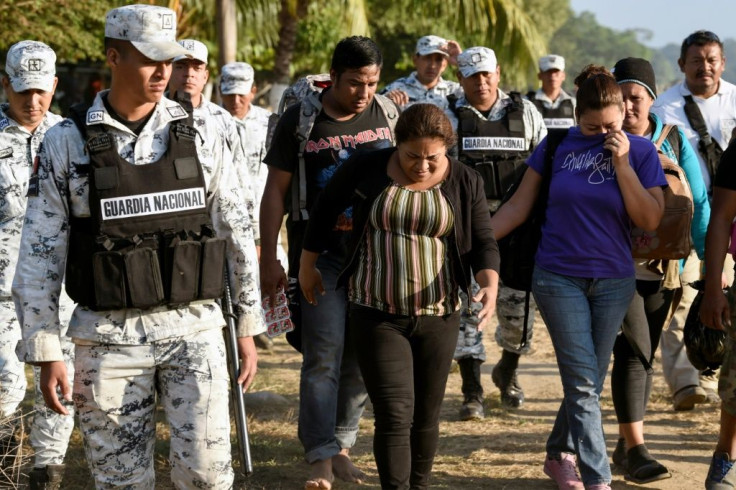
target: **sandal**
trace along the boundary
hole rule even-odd
[[[638,484],[644,484],[672,477],[671,474],[665,466],[661,464],[652,457],[644,444],[640,444],[629,449],[626,453],[627,457],[626,466],[628,472],[625,476],[625,479]]]

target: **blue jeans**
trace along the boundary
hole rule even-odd
[[[536,267],[534,272],[532,290],[540,312],[546,324],[555,350],[564,393],[564,397],[546,446],[548,455],[555,456],[564,453],[576,454],[582,480],[586,486],[602,483],[610,483],[611,476],[601,418],[599,400],[616,337],[635,291],[635,278],[611,279],[578,278],[561,275]]]
[[[336,284],[342,261],[340,257],[328,252],[319,257],[316,265],[321,272],[325,294],[316,298],[317,306],[309,305],[300,292],[302,319],[302,347],[303,361],[301,371],[298,434],[305,451],[305,458],[308,463],[329,459],[343,449],[351,448],[355,444],[360,420],[367,397],[352,343],[347,338],[347,293],[344,286],[336,290]]]

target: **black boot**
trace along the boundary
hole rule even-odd
[[[462,390],[464,398],[463,404],[459,413],[460,419],[464,421],[473,420],[480,420],[484,418],[483,395],[483,389],[481,383],[480,368],[482,361],[470,358],[459,359],[458,363],[462,379]]]
[[[44,467],[34,467],[30,474],[29,483],[30,490],[60,490],[62,480],[64,473],[65,465],[61,464],[55,465],[48,465]]]
[[[518,382],[516,374],[520,355],[506,350],[503,350],[501,359],[492,370],[492,380],[501,392],[501,401],[503,406],[510,409],[519,408],[523,405],[524,399],[524,394],[522,389]]]

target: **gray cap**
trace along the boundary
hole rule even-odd
[[[559,55],[552,54],[545,56],[541,57],[538,64],[540,72],[545,72],[549,70],[557,70],[564,71],[565,67],[565,61],[563,57]]]
[[[5,69],[14,92],[23,92],[30,89],[34,89],[49,92],[53,90],[56,73],[55,68],[56,56],[53,50],[47,45],[41,42],[26,40],[15,44],[8,50]]]
[[[445,56],[449,56],[449,54],[446,50],[447,40],[441,37],[432,35],[428,35],[419,39],[416,46],[416,53],[422,56],[437,53]]]
[[[205,44],[197,40],[191,39],[178,40],[178,43],[188,51],[190,56],[178,56],[173,59],[174,62],[190,58],[200,61],[206,64],[208,63],[208,50]]]
[[[167,8],[150,5],[130,5],[113,9],[107,12],[105,27],[105,37],[129,41],[145,56],[154,61],[163,61],[170,60],[178,56],[190,56],[189,52],[176,42],[176,29],[177,23],[175,11]]]
[[[224,65],[221,70],[220,89],[221,94],[226,95],[234,94],[243,95],[249,94],[253,86],[254,76],[254,71],[251,65],[243,62],[234,62]]]
[[[469,77],[479,72],[495,72],[497,68],[497,59],[493,50],[485,47],[472,47],[462,52],[458,57],[458,68],[463,77]]]

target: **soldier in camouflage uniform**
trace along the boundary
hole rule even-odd
[[[203,91],[209,79],[208,61],[208,49],[202,42],[192,39],[185,39],[178,41],[190,54],[186,56],[179,56],[174,59],[172,65],[172,73],[169,84],[170,98],[177,93],[185,93],[189,95],[193,108],[193,115],[198,124],[204,125],[203,121],[216,122],[215,127],[210,124],[204,126],[212,138],[219,132],[226,136],[227,143],[230,147],[241,146],[241,151],[245,152],[237,124],[227,110],[205,99]],[[256,243],[260,243],[258,220],[258,210],[260,199],[256,194],[254,175],[250,172],[249,167],[240,165],[235,169],[241,185],[243,196],[246,201]]]
[[[267,165],[262,162],[267,152],[266,142],[269,119],[273,113],[254,104],[253,101],[257,90],[254,81],[254,70],[250,64],[242,62],[227,63],[222,67],[219,87],[223,106],[235,120],[238,134],[246,157],[248,171],[254,180],[254,191],[257,209],[259,209],[268,173]],[[277,244],[277,258],[284,266],[288,275],[288,259],[279,233]],[[266,334],[256,337],[256,346],[266,349],[271,349],[273,345],[272,341]]]
[[[458,77],[464,93],[457,97],[451,97],[446,111],[458,133],[459,160],[477,169],[488,168],[491,162],[505,161],[520,165],[533,149],[547,134],[541,115],[531,102],[522,99],[518,93],[506,94],[499,89],[500,71],[493,50],[483,47],[473,47],[458,55]],[[531,300],[525,346],[520,347],[523,336],[525,293],[506,287],[500,283],[496,305],[496,312],[499,322],[495,337],[498,344],[503,350],[501,360],[493,369],[492,380],[500,390],[502,404],[508,408],[519,408],[523,403],[523,392],[516,377],[519,355],[529,352],[532,336],[534,302]],[[468,304],[468,297],[461,293],[463,305],[458,342],[455,354],[463,380],[462,389],[465,398],[459,414],[462,420],[482,419],[484,415],[480,367],[486,358],[482,334],[478,329],[477,313],[481,304]],[[486,196],[492,213],[499,207],[501,195],[489,195],[490,177],[481,172],[486,182]],[[477,294],[477,285],[472,284],[473,294]]]
[[[733,287],[729,288],[727,296],[722,293],[722,272],[727,252],[736,256],[736,245],[732,230],[733,222],[736,217],[736,144],[732,138],[730,145],[723,154],[713,182],[713,196],[710,221],[706,238],[705,251],[705,289],[700,311],[701,321],[707,326],[727,331],[726,350],[720,371],[718,389],[722,403],[721,408],[720,433],[705,483],[706,490],[730,490],[736,488],[736,354],[734,348],[736,344],[736,294]]]
[[[408,76],[397,79],[386,86],[381,92],[403,109],[415,103],[431,103],[445,110],[447,109],[447,96],[461,91],[460,85],[456,82],[444,80],[442,74],[450,62],[454,64],[455,57],[461,50],[457,42],[432,35],[421,37],[417,43],[415,52],[412,58],[416,70]]]
[[[79,124],[67,119],[48,132],[40,151],[37,190],[30,195],[22,236],[20,258],[12,289],[23,334],[20,351],[24,361],[40,363],[43,375],[42,389],[48,406],[59,413],[68,413],[62,400],[72,399],[58,340],[58,297],[66,263],[79,253],[69,246],[72,238],[85,247],[78,224],[115,220],[124,224],[133,222],[112,217],[99,199],[100,190],[115,183],[95,152],[101,149],[114,156],[116,169],[131,167],[127,172],[160,172],[162,179],[151,177],[153,187],[171,179],[183,179],[195,172],[199,183],[191,203],[199,217],[206,216],[219,239],[223,239],[237,321],[237,343],[242,364],[238,382],[246,390],[256,373],[257,357],[252,336],[264,331],[258,284],[257,260],[252,229],[233,166],[245,163],[238,147],[231,150],[210,117],[195,118],[194,129],[179,122],[190,118],[182,105],[163,97],[174,57],[188,53],[175,42],[176,14],[170,9],[148,5],[133,5],[110,10],[105,21],[105,50],[112,77],[110,90],[99,93]],[[155,409],[157,393],[171,428],[170,450],[171,480],[179,488],[229,489],[233,485],[228,398],[229,384],[222,327],[225,323],[219,306],[212,298],[174,304],[167,296],[164,305],[138,308],[128,305],[133,299],[122,296],[125,307],[106,310],[100,307],[97,285],[108,286],[108,278],[98,273],[93,278],[95,303],[75,308],[68,330],[76,345],[74,398],[91,473],[98,488],[116,487],[154,489],[153,453],[155,438]],[[155,205],[153,215],[132,214],[141,220],[190,219],[180,209],[177,191],[167,191],[176,210]],[[74,269],[67,267],[67,288],[73,298],[89,285],[69,279]],[[129,270],[122,273],[131,298],[140,280]],[[180,148],[189,148],[195,155],[171,161]],[[201,276],[220,277],[220,270],[209,271],[202,267]],[[135,250],[123,251],[126,268]],[[148,203],[146,194],[125,200]],[[148,238],[136,235],[129,240],[137,245]],[[81,129],[94,136],[85,142]],[[125,187],[122,178],[116,186]]]
[[[11,295],[11,283],[16,267],[29,178],[40,144],[47,130],[63,118],[48,111],[56,86],[55,65],[56,55],[48,45],[34,41],[22,41],[9,48],[2,85],[9,102],[0,106],[0,185],[2,192],[0,230],[4,244],[0,266],[0,396],[0,409],[5,418],[15,413],[26,392],[26,379],[24,365],[15,353],[17,343],[22,337]],[[31,427],[30,442],[35,451],[35,467],[31,473],[31,488],[58,488],[63,471],[63,462],[74,422],[73,415],[60,415],[46,408],[39,388],[38,368],[34,368],[36,392],[35,413]],[[73,303],[63,292],[62,303],[66,314],[62,315],[60,328],[63,357],[68,366],[69,383],[73,378],[73,345],[65,333]],[[2,441],[3,447],[18,445],[12,436],[10,441]],[[12,483],[0,479],[0,485]]]
[[[542,115],[547,128],[568,128],[575,125],[575,111],[576,99],[561,88],[566,77],[565,70],[565,60],[561,55],[551,54],[540,58],[538,62],[539,71],[537,76],[541,83],[541,87],[536,91],[530,91],[526,97],[535,105]]]

